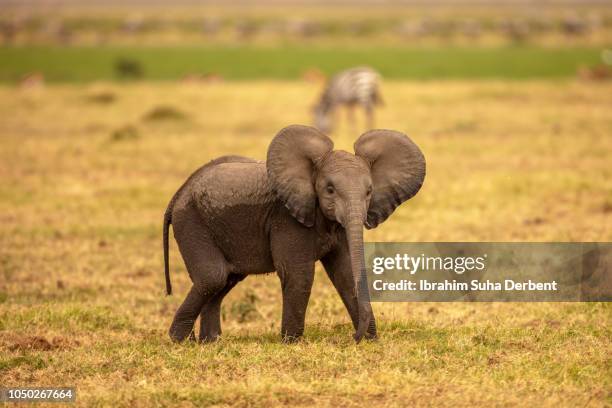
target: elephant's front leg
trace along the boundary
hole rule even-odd
[[[303,335],[306,311],[314,278],[315,251],[314,246],[316,238],[312,229],[305,228],[287,214],[286,218],[278,220],[278,224],[272,224],[270,235],[272,256],[274,265],[281,282],[283,303],[281,335],[284,342],[293,342]]]
[[[276,268],[281,281],[283,301],[282,321],[281,334],[283,341],[288,342],[292,342],[298,339],[303,335],[305,323],[306,310],[310,295],[314,277],[314,261],[296,262],[294,261],[289,264],[283,263]]]

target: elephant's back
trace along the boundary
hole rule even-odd
[[[236,272],[245,274],[269,272],[274,270],[269,245],[269,220],[277,205],[277,201],[268,181],[265,163],[253,160],[219,162],[205,168],[190,180],[179,206],[195,207],[199,215],[200,221],[229,262],[235,267]]]
[[[276,200],[268,181],[265,163],[260,161],[253,161],[229,162],[223,162],[210,167],[196,178],[190,187],[192,199],[196,202],[198,207],[208,211],[221,210],[241,206],[256,206],[267,205]]]

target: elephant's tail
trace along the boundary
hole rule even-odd
[[[172,221],[172,209],[174,202],[174,198],[170,203],[164,214],[163,231],[163,246],[164,254],[165,276],[167,296],[172,294],[172,287],[170,279],[169,268],[169,243],[168,239],[169,235],[169,227]]]

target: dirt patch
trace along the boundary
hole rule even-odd
[[[96,104],[107,105],[116,102],[117,98],[116,94],[110,91],[99,91],[90,93],[86,96],[86,100],[91,103]]]
[[[529,218],[524,220],[524,225],[541,225],[546,223],[546,221],[544,218],[540,217],[535,217],[533,218]]]
[[[22,89],[36,89],[44,87],[45,83],[45,79],[43,74],[39,72],[32,72],[34,73],[29,73],[23,76],[19,81],[18,86]]]
[[[182,78],[181,78],[180,82],[184,84],[222,83],[224,80],[222,75],[215,73],[208,73],[206,74],[190,74],[186,75]]]
[[[324,83],[327,79],[326,75],[320,69],[316,68],[309,68],[303,72],[301,76],[302,80],[311,83],[319,84],[320,83]]]
[[[147,277],[152,275],[152,272],[149,270],[144,268],[140,268],[136,270],[125,274],[124,276],[128,277],[137,278]]]
[[[608,80],[612,79],[612,68],[602,64],[601,65],[589,66],[583,66],[579,68],[577,74],[579,79],[587,81],[601,81]]]
[[[522,327],[531,328],[538,328],[545,327],[554,328],[558,328],[561,326],[561,322],[557,320],[553,320],[549,319],[545,320],[538,319],[534,319],[530,321],[523,324]]]
[[[143,120],[152,122],[163,121],[180,121],[185,120],[188,118],[186,114],[179,110],[171,106],[157,106],[152,109],[147,113],[143,116]]]
[[[500,359],[499,357],[495,355],[492,355],[488,357],[487,361],[487,365],[490,366],[494,366],[500,363]]]
[[[119,141],[139,139],[140,135],[136,127],[131,125],[127,125],[117,129],[113,131],[110,137],[111,141]]]
[[[5,338],[0,338],[0,345],[1,345],[11,351],[42,351],[65,350],[71,349],[81,344],[78,340],[70,339],[64,337],[56,336],[50,339],[42,336],[28,335],[21,336],[17,335],[13,335]]]

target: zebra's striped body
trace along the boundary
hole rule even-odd
[[[359,67],[346,70],[339,73],[332,77],[324,90],[318,103],[314,108],[315,120],[315,126],[324,132],[330,132],[332,129],[332,115],[335,109],[339,106],[346,106],[349,110],[351,126],[354,126],[354,118],[352,110],[357,105],[361,106],[365,111],[368,121],[368,127],[373,128],[373,112],[375,105],[382,103],[379,91],[379,83],[380,75],[372,69],[367,67]]]

